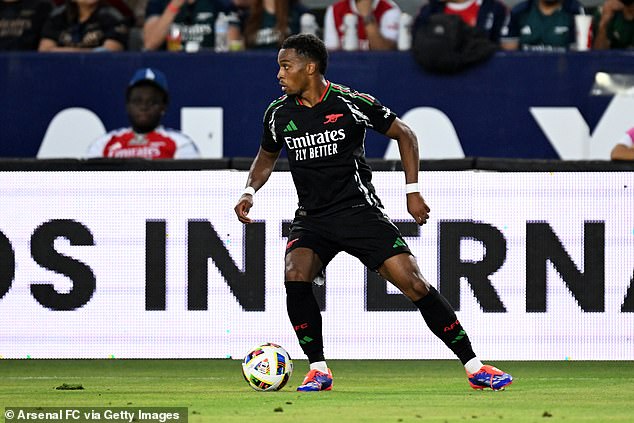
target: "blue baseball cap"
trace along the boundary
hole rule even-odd
[[[132,77],[128,85],[128,91],[135,86],[142,82],[149,82],[155,85],[160,89],[168,96],[168,88],[167,79],[164,73],[154,68],[141,68],[136,71]]]

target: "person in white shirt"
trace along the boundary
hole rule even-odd
[[[328,50],[339,50],[343,48],[343,38],[345,33],[344,16],[350,13],[357,16],[356,26],[359,50],[395,50],[397,46],[401,10],[392,0],[339,0],[327,8],[324,19],[324,42]]]

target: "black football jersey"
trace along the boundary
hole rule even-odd
[[[372,96],[352,90],[344,86],[329,82],[320,102],[312,107],[307,107],[295,96],[284,95],[270,104],[265,113],[263,124],[264,128],[261,143],[263,149],[270,152],[276,152],[286,148],[290,169],[297,191],[300,208],[311,214],[322,214],[365,205],[382,206],[371,183],[371,170],[365,159],[364,141],[367,127],[384,134],[397,116]]]

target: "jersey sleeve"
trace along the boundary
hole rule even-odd
[[[194,142],[190,138],[188,142],[183,144],[178,147],[174,155],[174,159],[195,159],[200,158],[200,154],[198,149]]]
[[[89,146],[85,156],[85,158],[99,158],[104,157],[104,149],[108,142],[112,137],[112,132],[103,135],[94,140]]]
[[[171,158],[176,159],[195,159],[200,158],[200,153],[196,144],[190,136],[178,130],[162,127],[155,129],[156,133],[169,139],[175,143],[175,149]]]
[[[282,105],[275,102],[268,107],[265,113],[263,121],[263,130],[261,140],[261,147],[268,152],[277,152],[281,150],[283,146],[283,141],[278,138],[275,130],[276,114]]]
[[[379,100],[369,94],[363,93],[355,92],[353,96],[353,102],[362,114],[360,120],[364,122],[369,127],[382,134],[386,133],[396,118],[396,114],[386,107],[381,104]]]

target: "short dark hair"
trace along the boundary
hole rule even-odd
[[[319,71],[323,75],[325,75],[328,63],[328,53],[323,41],[316,36],[311,34],[297,34],[289,37],[284,41],[281,47],[283,49],[295,49],[298,55],[306,57],[317,62]]]

